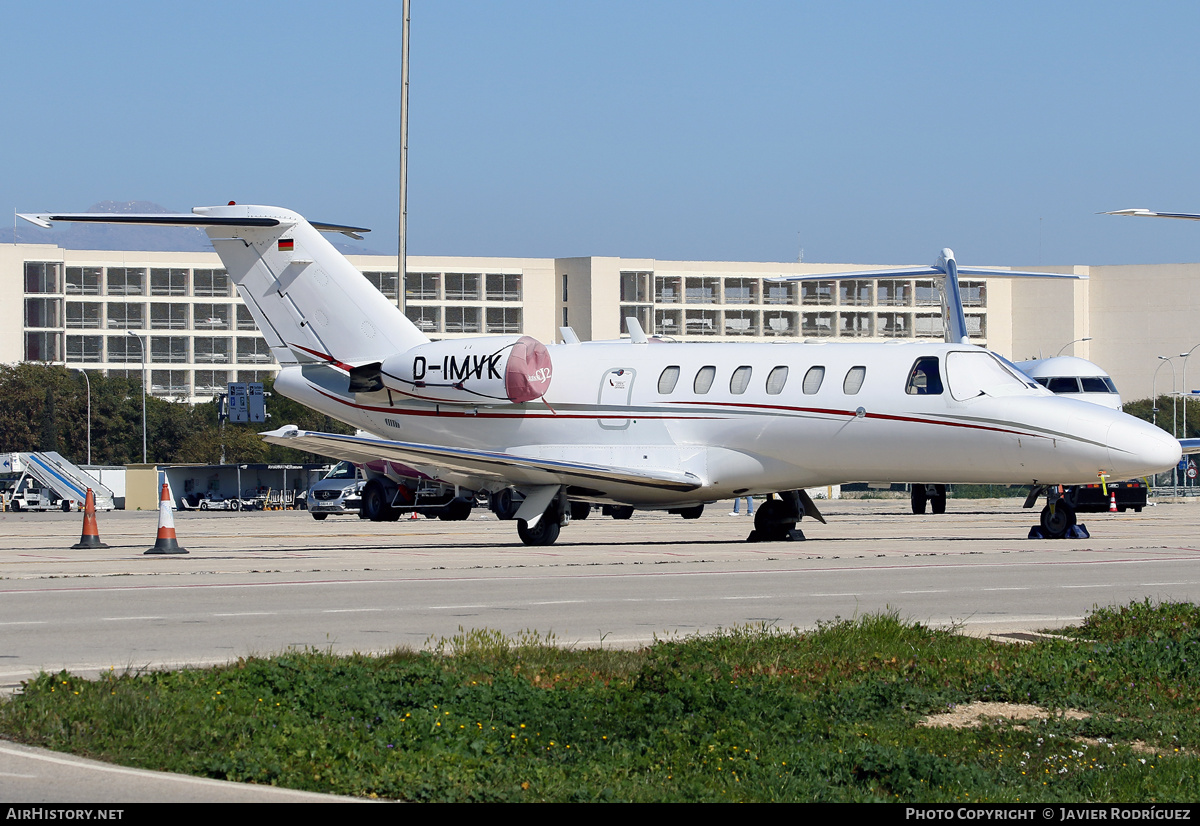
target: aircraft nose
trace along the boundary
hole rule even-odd
[[[1128,478],[1143,476],[1168,470],[1178,462],[1182,454],[1179,441],[1160,428],[1138,419],[1124,414],[1110,426],[1107,442],[1109,457],[1113,467],[1113,475],[1117,478]]]

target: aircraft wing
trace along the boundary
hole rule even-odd
[[[694,474],[669,468],[623,468],[568,461],[525,457],[509,453],[392,441],[374,437],[345,435],[300,430],[293,425],[260,434],[268,442],[336,458],[362,463],[385,459],[411,466],[433,478],[444,479],[457,476],[475,480],[480,479],[521,486],[567,485],[595,489],[604,486],[653,488],[686,492],[702,487],[703,481]]]

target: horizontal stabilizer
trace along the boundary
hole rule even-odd
[[[684,492],[696,490],[702,486],[702,480],[690,473],[668,468],[622,468],[579,462],[524,457],[508,453],[391,441],[373,437],[344,435],[300,430],[293,425],[260,434],[268,442],[336,458],[362,463],[384,459],[412,466],[434,470],[430,475],[440,479],[439,471],[514,485],[574,485],[594,489],[601,485],[643,488],[649,487]]]
[[[274,217],[244,217],[214,216],[203,214],[119,214],[97,213],[44,213],[40,214],[21,214],[17,216],[43,228],[51,228],[53,223],[57,222],[194,227],[202,228],[213,227],[253,227],[266,228],[279,226],[284,222]],[[337,232],[361,240],[361,234],[371,231],[365,228],[309,221],[314,228],[322,232]]]
[[[1157,212],[1146,209],[1134,208],[1105,212],[1099,214],[1132,216],[1141,217],[1153,217],[1168,218],[1190,220],[1200,220],[1200,214],[1190,213],[1179,213]]]

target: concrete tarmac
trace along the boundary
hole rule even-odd
[[[1087,540],[1028,540],[1037,512],[1021,510],[1020,500],[951,500],[947,515],[912,515],[905,499],[819,501],[829,523],[802,522],[808,542],[745,543],[753,520],[729,516],[730,502],[717,503],[696,521],[648,511],[621,522],[595,514],[564,528],[557,545],[538,548],[521,545],[513,524],[479,511],[463,523],[423,519],[375,524],[349,516],[316,521],[306,512],[245,513],[177,512],[174,521],[185,556],[146,556],[158,529],[156,511],[100,513],[99,532],[108,549],[72,550],[83,524],[79,513],[0,514],[0,685],[12,690],[41,670],[93,675],[107,671],[207,665],[292,649],[385,652],[404,645],[416,649],[469,628],[493,628],[511,634],[529,629],[568,645],[629,646],[746,624],[808,628],[822,622],[886,609],[927,624],[959,626],[969,633],[1007,635],[1076,623],[1094,606],[1141,600],[1200,600],[1200,502],[1163,502],[1140,513],[1081,515],[1093,536]],[[219,799],[202,786],[161,787],[135,775],[58,783],[47,753],[0,744],[0,798],[33,802]],[[232,795],[255,794],[253,787],[236,787]]]

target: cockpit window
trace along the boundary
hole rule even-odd
[[[1048,389],[1057,394],[1072,393],[1080,393],[1078,378],[1074,377],[1050,377],[1046,386]]]
[[[942,395],[943,389],[939,369],[939,359],[935,357],[923,357],[916,360],[910,372],[906,387],[906,393],[910,395]]]
[[[947,379],[952,398],[963,401],[982,395],[997,396],[1028,392],[1028,379],[1019,377],[1008,369],[988,351],[973,351],[954,351],[947,355]]]
[[[1109,378],[1105,377],[1082,377],[1080,379],[1084,393],[1117,393],[1115,386]]]

